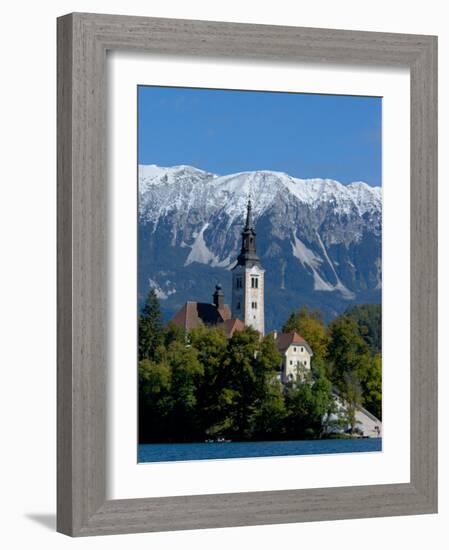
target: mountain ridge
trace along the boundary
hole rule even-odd
[[[158,291],[167,319],[188,299],[209,301],[214,279],[219,280],[230,293],[230,270],[240,249],[240,237],[247,200],[251,196],[258,240],[258,252],[267,271],[267,293],[266,308],[271,308],[269,316],[276,327],[281,323],[289,307],[305,305],[322,309],[326,318],[330,319],[346,307],[361,300],[380,302],[381,280],[380,266],[382,189],[362,182],[355,182],[345,185],[335,180],[318,178],[306,179],[294,178],[283,172],[264,170],[220,176],[188,165],[165,167],[154,165],[139,165],[139,290],[141,299],[151,285]]]

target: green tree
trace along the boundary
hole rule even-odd
[[[345,412],[343,416],[349,428],[350,433],[354,434],[356,430],[358,422],[356,419],[356,413],[358,408],[362,402],[362,392],[360,382],[356,374],[347,371],[344,375],[344,380],[340,387],[340,396],[343,400]]]
[[[311,347],[314,355],[314,360],[327,357],[328,336],[326,327],[322,320],[321,315],[318,311],[310,311],[307,307],[302,307],[297,311],[292,313],[282,328],[283,332],[290,332],[294,331],[304,337]]]
[[[228,410],[232,400],[233,393],[226,385],[227,376],[225,363],[228,341],[223,330],[216,328],[199,327],[192,330],[189,335],[190,345],[197,350],[198,359],[203,367],[204,371],[198,391],[198,399],[199,419],[205,438],[224,436],[226,431],[229,427]]]
[[[193,347],[188,347],[183,343],[174,341],[168,348],[166,354],[166,360],[170,368],[171,374],[171,383],[170,394],[172,405],[170,420],[170,433],[172,438],[177,441],[184,441],[195,440],[201,437],[197,403],[197,389],[201,382],[201,378],[204,372],[203,366],[198,359],[198,351]]]
[[[381,401],[382,383],[381,360],[380,354],[372,356],[368,344],[360,333],[359,324],[350,316],[344,314],[333,321],[329,326],[330,342],[328,348],[328,353],[331,366],[331,379],[344,399],[351,402],[351,407],[356,407],[362,405],[377,417],[381,419]]]
[[[372,355],[381,353],[382,337],[382,310],[380,304],[363,304],[350,307],[344,314],[357,322],[359,332],[360,334],[367,344]]]
[[[172,409],[171,390],[171,372],[167,363],[157,363],[148,359],[144,359],[139,362],[139,442],[162,441],[166,439],[169,427],[168,424]]]
[[[227,389],[227,415],[228,435],[233,439],[247,439],[251,437],[252,429],[252,420],[256,411],[257,389],[257,379],[254,367],[257,354],[259,350],[260,338],[259,333],[248,326],[244,331],[235,333],[228,342],[227,353],[224,363],[225,367],[225,375],[223,387]]]
[[[171,343],[177,341],[177,342],[186,343],[187,339],[187,335],[185,329],[175,324],[170,320],[164,330],[163,341],[164,345],[166,348],[170,346]]]
[[[138,333],[139,355],[139,360],[146,359],[154,359],[156,350],[163,342],[163,325],[162,316],[158,299],[155,290],[151,289],[146,298],[139,320]]]
[[[299,383],[294,381],[288,383],[286,387],[286,405],[288,413],[288,422],[287,426],[289,437],[296,439],[301,438],[320,437],[323,433],[324,426],[323,421],[326,415],[333,411],[334,405],[334,400],[332,394],[332,384],[326,375],[323,360],[318,360],[313,372],[303,369],[300,373],[302,382]]]
[[[251,425],[252,436],[257,439],[271,439],[284,437],[285,431],[285,420],[287,413],[284,399],[283,388],[278,376],[282,358],[278,351],[276,343],[272,334],[268,334],[259,343],[259,349],[256,354],[254,363],[255,381],[255,393],[254,412],[251,420],[252,426]]]
[[[352,381],[356,380],[360,383],[365,382],[368,378],[371,360],[368,346],[359,333],[357,323],[349,317],[343,315],[334,320],[329,327],[329,331],[330,339],[328,347],[328,356],[331,366],[331,381],[343,392],[349,378],[345,375],[349,374]]]
[[[382,363],[381,354],[376,354],[372,359],[371,366],[368,377],[365,384],[364,401],[364,406],[374,415],[381,420],[382,418]]]

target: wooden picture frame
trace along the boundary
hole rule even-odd
[[[57,531],[74,536],[205,528],[431,513],[437,512],[437,37],[429,36],[318,29],[74,13],[58,18],[58,454]],[[411,478],[409,483],[313,489],[289,490],[118,500],[106,500],[106,377],[108,360],[106,347],[107,273],[106,101],[106,53],[109,49],[209,57],[367,64],[409,67],[411,76],[411,372]]]

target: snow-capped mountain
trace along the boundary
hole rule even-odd
[[[150,285],[156,289],[168,319],[186,300],[210,301],[214,284],[218,281],[224,286],[226,299],[230,301],[230,268],[234,265],[240,246],[247,200],[251,196],[257,235],[257,248],[266,272],[266,321],[268,330],[281,325],[292,310],[304,304],[321,309],[328,320],[354,302],[379,302],[381,285],[381,189],[359,181],[346,185],[330,179],[298,179],[281,172],[257,171],[220,176],[189,166],[160,167],[153,165],[140,165],[139,170],[139,295],[144,297]]]

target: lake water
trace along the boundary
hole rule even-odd
[[[253,442],[204,443],[158,444],[140,444],[138,450],[138,462],[157,462],[236,458],[245,458],[302,455],[343,453],[368,452],[382,451],[382,438],[370,438],[368,439],[338,439],[295,441]]]

